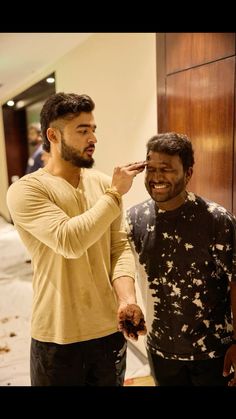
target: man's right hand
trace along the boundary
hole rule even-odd
[[[135,176],[143,171],[146,166],[146,161],[140,161],[142,162],[137,162],[126,165],[125,166],[117,167],[114,169],[112,181],[112,188],[115,188],[120,195],[123,195],[128,192],[132,185],[133,180]]]
[[[145,335],[147,332],[146,325],[143,313],[140,307],[136,304],[121,304],[118,310],[118,329],[123,333],[125,337],[137,341],[139,335]]]

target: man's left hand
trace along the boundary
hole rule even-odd
[[[223,376],[228,376],[231,372],[231,366],[234,370],[234,377],[228,382],[228,386],[236,386],[236,344],[232,344],[228,349],[225,355],[224,363]]]

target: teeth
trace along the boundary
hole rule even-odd
[[[166,188],[166,185],[153,185],[153,188],[157,189],[161,189]]]

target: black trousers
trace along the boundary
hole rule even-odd
[[[32,338],[31,343],[30,365],[31,381],[31,386],[122,386],[124,382],[125,371],[126,367],[126,356],[127,344],[126,340],[120,331],[109,336],[71,344],[61,345],[55,343],[41,342]]]
[[[224,357],[214,358],[206,360],[196,361],[185,361],[164,359],[160,356],[147,352],[152,375],[155,381],[155,384],[159,386],[227,386],[228,381],[232,378],[231,374],[227,377],[222,377],[224,361]]]

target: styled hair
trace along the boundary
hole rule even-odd
[[[51,95],[44,104],[40,114],[41,129],[42,133],[43,149],[48,152],[50,152],[50,142],[47,137],[46,133],[51,123],[59,119],[72,119],[80,114],[80,113],[85,112],[89,113],[93,111],[95,107],[95,103],[93,101],[89,96],[84,94],[80,95],[72,93],[67,94],[62,92]]]
[[[193,167],[194,163],[194,153],[190,139],[186,135],[173,132],[168,133],[163,133],[156,135],[149,139],[147,143],[147,155],[151,151],[155,152],[164,153],[171,155],[178,155],[182,162],[185,173],[189,167]]]

